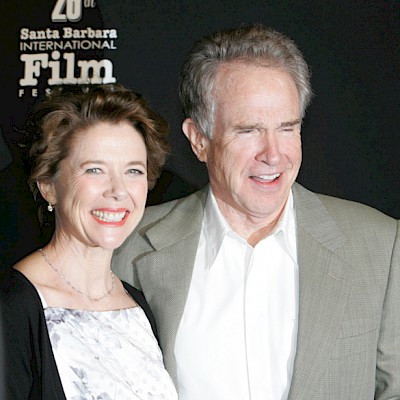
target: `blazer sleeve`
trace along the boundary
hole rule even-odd
[[[400,221],[397,221],[397,233],[395,238],[391,260],[391,264],[383,307],[377,353],[376,386],[375,400],[395,400],[400,399]]]

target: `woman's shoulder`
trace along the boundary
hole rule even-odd
[[[10,294],[22,291],[30,291],[32,285],[29,280],[25,277],[26,276],[14,267],[14,266],[3,268],[0,272],[0,291],[4,294]]]
[[[134,287],[128,283],[122,280],[123,281],[121,281],[125,289],[133,299],[137,302],[142,300],[145,301],[145,298],[143,292],[138,289]]]
[[[22,272],[13,267],[2,268],[0,272],[0,302],[2,306],[11,309],[18,310],[21,316],[24,310],[26,311],[40,305],[40,299],[34,286]]]
[[[134,300],[143,310],[147,317],[149,321],[154,334],[158,340],[156,324],[154,317],[150,308],[143,293],[143,292],[132,286],[128,283],[124,281],[121,281],[124,287],[129,294]]]

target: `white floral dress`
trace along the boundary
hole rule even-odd
[[[176,400],[178,397],[172,381],[164,366],[161,352],[148,320],[143,310],[139,307],[110,311],[87,311],[48,307],[44,305],[44,311],[53,351],[65,394],[68,400],[108,400],[112,399],[131,400]]]

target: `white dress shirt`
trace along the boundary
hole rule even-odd
[[[230,228],[220,212],[211,189],[206,205],[198,249],[195,260],[192,279],[187,300],[175,343],[175,353],[177,364],[179,400],[286,400],[289,391],[296,348],[298,303],[298,273],[295,220],[292,192],[290,195],[283,214],[275,230],[253,248]]]

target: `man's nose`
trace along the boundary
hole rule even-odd
[[[260,149],[256,157],[257,161],[263,162],[269,165],[278,165],[281,160],[281,156],[278,139],[274,133],[266,133],[260,140]]]

